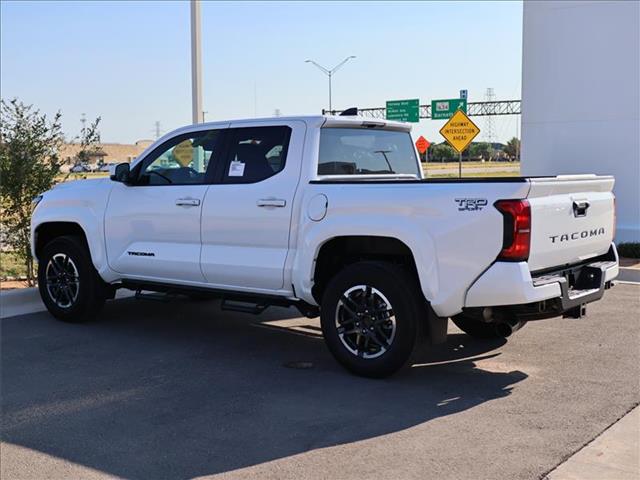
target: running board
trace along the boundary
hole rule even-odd
[[[221,310],[226,311],[231,311],[254,314],[254,315],[258,315],[264,312],[270,305],[265,303],[252,303],[229,299],[223,299],[221,303]]]
[[[270,295],[265,295],[210,288],[193,287],[155,282],[149,282],[125,279],[119,285],[113,285],[114,288],[124,287],[136,291],[136,298],[141,299],[166,302],[170,301],[173,296],[181,294],[204,293],[215,296],[222,299],[222,310],[242,312],[243,313],[260,314],[270,306],[289,307],[293,306],[304,316],[311,318],[319,316],[319,307],[310,304],[302,300]],[[142,294],[142,290],[151,292]]]
[[[135,293],[135,300],[145,300],[161,302],[166,303],[170,301],[171,293],[154,292],[146,293],[142,293],[142,290],[138,289]]]

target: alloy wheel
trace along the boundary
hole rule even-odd
[[[46,289],[52,301],[60,308],[69,308],[74,305],[79,293],[79,276],[77,267],[69,255],[62,253],[58,253],[51,257],[45,269],[46,283]]]
[[[338,335],[344,347],[355,356],[366,359],[371,359],[379,357],[388,351],[395,337],[396,331],[396,319],[391,303],[379,290],[368,285],[357,285],[344,292],[338,302],[335,313],[335,323]]]

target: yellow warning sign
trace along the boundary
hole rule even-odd
[[[193,148],[192,143],[190,139],[187,139],[175,146],[173,150],[173,156],[178,163],[183,167],[187,167],[191,163],[193,159]]]
[[[457,110],[442,128],[440,133],[446,140],[458,153],[462,153],[469,145],[475,137],[479,134],[480,130],[469,118],[462,110]]]

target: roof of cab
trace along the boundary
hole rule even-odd
[[[381,119],[355,116],[307,115],[305,116],[286,116],[225,120],[189,125],[181,127],[169,133],[172,136],[178,134],[218,127],[231,123],[235,124],[252,123],[271,123],[291,121],[304,121],[308,126],[315,127],[336,127],[347,128],[351,127],[356,128],[378,128],[402,131],[410,131],[412,127],[409,123],[398,122]]]

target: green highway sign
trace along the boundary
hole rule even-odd
[[[405,122],[412,122],[416,123],[419,122],[419,99],[411,99],[405,100],[386,101],[386,120],[393,120]]]
[[[431,105],[431,118],[434,120],[451,118],[457,110],[462,110],[466,115],[467,111],[467,99],[445,99],[443,100],[432,100]]]

